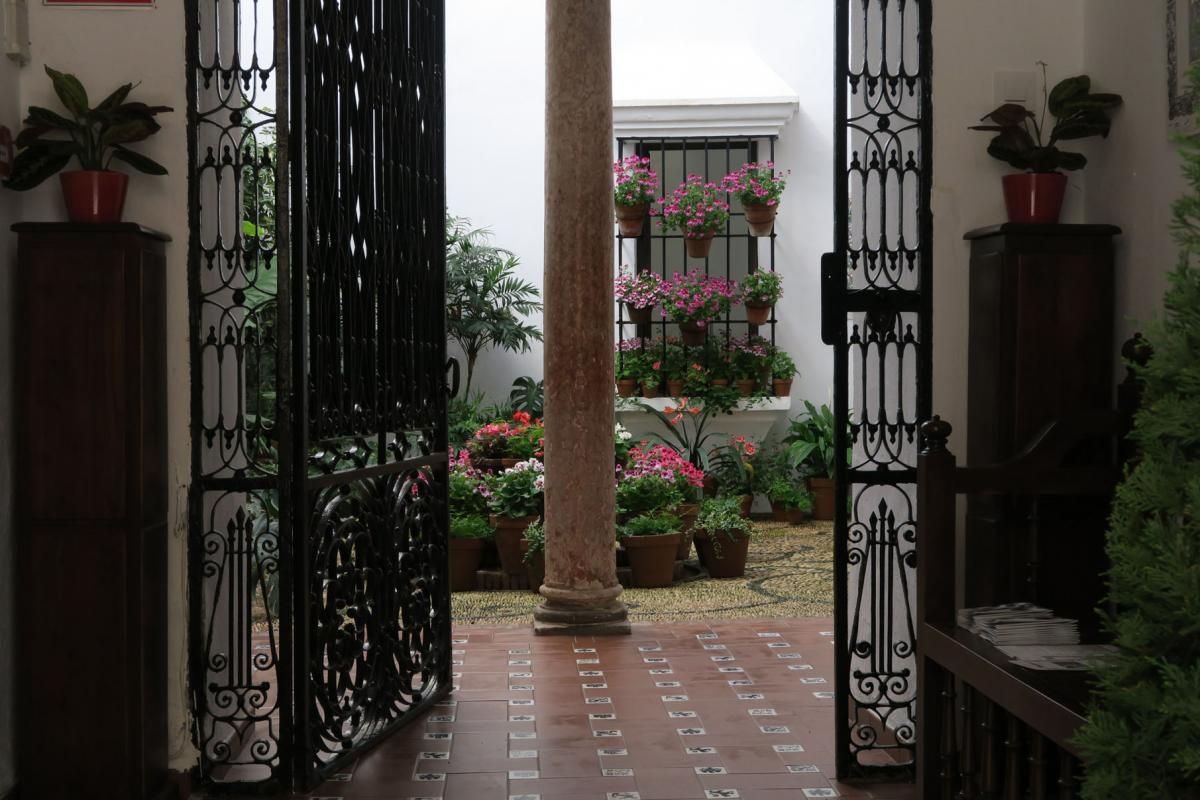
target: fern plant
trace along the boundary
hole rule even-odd
[[[1180,141],[1185,173],[1191,190],[1174,205],[1174,230],[1182,253],[1166,293],[1164,319],[1149,335],[1156,354],[1140,372],[1145,391],[1132,436],[1143,455],[1118,490],[1106,543],[1110,560],[1108,606],[1114,610],[1106,623],[1120,652],[1100,669],[1089,721],[1077,737],[1087,766],[1083,792],[1085,800],[1120,797],[1135,800],[1195,800],[1200,797],[1200,360],[1200,272],[1192,261],[1200,252],[1200,139],[1190,138]]]

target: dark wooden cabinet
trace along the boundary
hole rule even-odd
[[[15,332],[16,347],[18,702],[18,776],[20,797],[41,800],[82,797],[123,800],[157,797],[166,780],[166,573],[165,236],[132,224],[94,226],[32,223],[13,226],[19,235]]]
[[[995,464],[1013,458],[1047,423],[1087,410],[1113,408],[1115,346],[1113,238],[1120,229],[1105,225],[1002,225],[974,230],[965,236],[971,243],[970,269],[967,464]],[[974,606],[1016,599],[1035,600],[1081,620],[1089,619],[1099,595],[1105,508],[1091,501],[1051,500],[1017,504],[1004,497],[980,497],[968,501],[964,562],[965,605]],[[1066,568],[1094,576],[1095,587],[1064,593],[1055,572]],[[1076,460],[1109,460],[1111,453],[1079,453]]]

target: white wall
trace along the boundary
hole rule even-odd
[[[34,104],[59,107],[43,66],[76,73],[96,101],[126,81],[142,82],[130,99],[173,106],[175,113],[158,117],[164,130],[138,148],[167,167],[171,175],[161,178],[132,174],[124,219],[166,232],[174,239],[167,252],[167,351],[168,453],[170,476],[168,565],[169,750],[173,769],[189,768],[194,762],[186,724],[186,486],[189,480],[189,376],[188,367],[186,261],[187,235],[187,176],[184,3],[170,0],[154,8],[136,10],[52,7],[36,2],[28,3],[32,62],[20,72],[20,106]],[[32,221],[56,221],[64,218],[57,181],[50,181],[22,197],[21,219]]]
[[[1083,0],[1004,0],[957,0],[936,4],[933,15],[934,185],[932,203],[934,218],[934,303],[933,326],[934,363],[933,410],[957,429],[950,448],[965,454],[967,354],[968,245],[961,236],[970,229],[1006,221],[999,177],[1012,169],[986,154],[987,135],[966,129],[994,107],[993,74],[996,70],[1032,70],[1039,59],[1048,62],[1050,83],[1082,70],[1084,43]],[[1063,222],[1085,222],[1084,183],[1086,174],[1071,175]],[[1118,126],[1113,136],[1124,135]]]
[[[14,714],[15,628],[14,602],[15,598],[13,506],[13,452],[14,444],[12,419],[13,329],[12,325],[15,253],[15,239],[8,227],[17,220],[18,207],[16,194],[0,189],[0,798],[12,789],[16,779],[15,770]],[[18,102],[18,70],[15,62],[0,55],[0,125],[7,126],[16,136],[21,118]]]
[[[792,396],[831,401],[832,355],[819,339],[819,258],[832,244],[832,42],[833,6],[823,0],[759,0],[754,14],[771,25],[732,24],[728,3],[723,0],[663,0],[653,3],[613,0],[613,50],[619,54],[643,52],[665,36],[694,43],[696,51],[718,59],[724,47],[741,44],[753,50],[794,89],[800,98],[800,110],[783,129],[776,151],[776,163],[792,172],[777,226],[776,268],[785,276],[785,298],[778,309],[777,342],[793,354],[802,372]],[[449,0],[447,31],[447,184],[449,209],[495,231],[497,242],[521,256],[523,276],[540,285],[543,265],[544,0],[512,0],[501,5],[487,0]],[[541,348],[526,356],[495,353],[483,359],[475,382],[494,396],[505,394],[513,378],[522,374],[541,375]],[[801,48],[793,36],[780,36],[781,30],[805,37]],[[648,70],[644,79],[651,88],[656,76]]]
[[[1175,264],[1177,250],[1169,234],[1170,204],[1187,189],[1181,174],[1177,147],[1172,142],[1168,129],[1165,28],[1165,0],[1133,4],[1120,0],[1086,0],[1085,37],[1085,68],[1097,84],[1122,94],[1126,103],[1115,119],[1111,138],[1090,150],[1086,209],[1088,221],[1118,224],[1124,231],[1117,241],[1117,334],[1119,343],[1144,326],[1145,321],[1158,316],[1166,286],[1166,274]]]

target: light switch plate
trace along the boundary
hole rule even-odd
[[[1036,104],[1037,86],[1037,72],[1030,70],[999,70],[994,73],[993,79],[994,93],[994,105],[998,106],[1007,103],[1015,103],[1030,107]]]

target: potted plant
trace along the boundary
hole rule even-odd
[[[148,157],[129,149],[128,145],[146,140],[161,129],[154,117],[174,109],[127,101],[136,84],[124,84],[93,108],[85,89],[76,76],[57,71],[48,66],[44,69],[51,80],[55,93],[70,116],[64,116],[43,107],[31,106],[23,129],[15,141],[20,152],[12,163],[11,175],[3,185],[18,192],[32,189],[62,170],[75,158],[81,170],[61,172],[60,181],[69,221],[77,223],[113,223],[121,221],[129,177],[110,168],[114,159],[146,174],[165,175],[168,170]]]
[[[783,174],[775,174],[773,162],[769,161],[765,163],[748,163],[724,178],[722,183],[724,190],[740,199],[750,234],[756,237],[771,236],[782,193],[786,187],[786,180]]]
[[[784,475],[777,475],[768,483],[765,493],[771,504],[774,521],[796,524],[804,520],[811,514],[813,506],[812,495],[804,488]]]
[[[742,281],[738,289],[738,299],[745,305],[747,322],[752,325],[760,326],[768,323],[774,306],[782,295],[782,276],[774,272],[757,270],[748,274]]]
[[[520,542],[522,557],[530,590],[535,593],[539,593],[545,577],[545,534],[544,525],[539,521],[528,526],[525,530],[524,535]]]
[[[794,467],[802,470],[808,475],[807,485],[813,496],[813,517],[819,520],[833,520],[835,512],[835,488],[834,477],[836,470],[835,436],[836,420],[832,411],[826,404],[817,409],[810,401],[805,401],[805,411],[790,422],[788,432],[782,441],[789,446],[789,459]]]
[[[684,345],[689,346],[701,346],[705,344],[708,322],[724,315],[728,310],[733,300],[734,292],[733,285],[723,278],[711,277],[699,272],[686,274],[674,273],[671,279],[663,283],[662,290],[662,313],[669,320],[679,325]]]
[[[509,575],[524,574],[520,542],[527,528],[543,514],[544,465],[536,459],[529,459],[490,477],[488,481],[489,507],[492,513],[491,524],[495,531],[495,539],[502,570]]]
[[[655,378],[665,384],[668,396],[677,398],[683,395],[683,381],[689,366],[688,354],[683,346],[676,340],[668,339],[662,349],[663,356],[661,360],[651,364]]]
[[[739,435],[731,436],[727,444],[717,446],[710,452],[708,473],[716,479],[718,495],[737,498],[741,514],[748,517],[752,508],[755,480],[755,469],[752,459],[758,452],[758,446],[751,440]]]
[[[645,341],[639,338],[624,340],[618,343],[615,370],[618,394],[622,397],[632,397],[640,384],[648,369]]]
[[[678,503],[669,509],[682,520],[676,560],[685,560],[691,549],[691,532],[699,511],[698,494],[703,486],[704,472],[688,461],[675,449],[663,444],[651,447],[636,447],[630,449],[629,465],[622,475],[627,478],[650,474],[663,478],[674,486]]]
[[[619,521],[625,521],[636,516],[674,509],[684,500],[674,481],[656,472],[641,469],[628,471],[618,481],[616,489],[616,508]]]
[[[770,356],[770,361],[773,391],[774,395],[778,397],[785,397],[790,396],[794,377],[798,372],[797,366],[788,353],[781,348],[775,347]]]
[[[480,567],[485,543],[493,536],[493,530],[484,516],[476,514],[471,514],[463,516],[452,515],[450,519],[449,564],[450,591],[470,591],[475,588],[476,574]]]
[[[719,497],[704,501],[697,519],[694,537],[700,560],[713,578],[734,578],[744,576],[750,537],[753,527],[752,523],[740,513],[738,499],[729,497]]]
[[[1040,62],[1043,80],[1043,102],[1040,117],[1020,104],[1007,103],[986,115],[972,129],[996,133],[987,149],[989,155],[1025,172],[1003,176],[1002,182],[1009,221],[1019,223],[1053,224],[1058,222],[1068,178],[1060,170],[1074,171],[1083,168],[1088,161],[1083,154],[1057,149],[1060,142],[1099,136],[1107,138],[1111,125],[1108,112],[1122,104],[1121,95],[1091,92],[1091,79],[1085,75],[1066,78],[1047,93],[1046,63]],[[1047,132],[1046,125],[1047,111],[1053,117],[1053,125]]]
[[[635,238],[641,235],[644,220],[648,213],[654,214],[650,204],[654,202],[658,182],[658,178],[654,169],[650,167],[650,158],[631,155],[613,164],[615,182],[614,193],[614,200],[617,223],[622,237]]]
[[[770,368],[769,343],[761,337],[748,336],[731,340],[729,352],[734,379],[740,397],[750,397],[757,392],[763,380],[763,376]]]
[[[660,224],[663,231],[677,231],[683,235],[688,256],[694,258],[707,258],[715,233],[725,227],[729,219],[729,207],[723,196],[721,187],[695,174],[690,174],[674,191],[670,198],[663,197],[659,202],[663,204]]]
[[[659,304],[662,280],[651,271],[645,270],[632,274],[624,269],[614,282],[614,295],[617,301],[624,303],[630,322],[639,325],[652,322],[652,312],[654,307]]]
[[[627,553],[634,586],[640,588],[659,588],[669,586],[673,583],[674,567],[683,520],[671,513],[662,511],[635,516],[620,527],[621,544]]]

